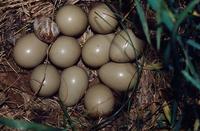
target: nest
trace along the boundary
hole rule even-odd
[[[16,65],[12,57],[12,49],[17,39],[28,32],[32,32],[32,24],[35,17],[43,15],[53,18],[57,9],[65,4],[78,4],[87,12],[91,4],[97,0],[44,0],[5,0],[0,3],[0,56],[0,116],[31,121],[48,125],[61,128],[65,126],[68,127],[63,120],[63,112],[58,100],[58,96],[54,96],[49,98],[43,98],[35,96],[31,90],[29,83],[30,71],[22,69]],[[160,65],[160,58],[157,52],[151,47],[148,48],[144,56],[145,61],[139,85],[131,99],[132,105],[129,109],[122,111],[118,117],[102,127],[105,130],[116,130],[131,129],[135,130],[139,126],[143,130],[156,129],[158,120],[163,114],[163,103],[165,100],[163,93],[169,90],[172,73],[166,72],[159,69],[163,66]],[[67,109],[67,110],[72,120],[73,119],[78,123],[75,123],[78,129],[88,130],[92,128],[94,124],[97,125],[103,121],[103,119],[92,120],[85,115],[84,110],[83,102],[81,102],[76,105]],[[90,79],[90,86],[98,82],[96,70],[89,70],[81,61],[77,64],[88,72]],[[83,45],[87,39],[93,35],[93,34],[89,27],[87,30],[79,39],[80,44]],[[4,126],[1,126],[2,130],[14,130]],[[140,36],[141,32],[136,29],[135,33]],[[148,16],[152,16],[151,11]],[[119,99],[118,104],[122,103]],[[148,20],[151,21],[152,17]],[[154,33],[150,34],[154,36]],[[137,124],[139,120],[139,124]]]

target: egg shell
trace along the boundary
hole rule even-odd
[[[102,3],[99,3],[91,9],[89,13],[89,23],[91,26],[91,27],[95,32],[103,34],[112,33],[110,32],[114,31],[118,24],[117,18],[116,17],[113,12],[106,4]]]
[[[34,34],[35,33],[30,33],[18,39],[14,48],[13,52],[13,56],[16,63],[20,66],[26,68],[32,68],[40,64],[44,59],[46,55],[48,46],[47,44],[39,40]]]
[[[43,64],[38,66],[37,66],[32,72],[30,80],[30,84],[32,89],[36,94],[37,92],[39,96],[50,96],[54,94],[58,91],[60,84],[60,75],[56,68],[54,66],[47,64]]]
[[[85,96],[84,100],[84,104],[87,112],[90,116],[95,117],[100,117],[106,115],[107,115],[112,112],[114,107],[115,99],[111,90],[106,86],[102,84],[97,84],[88,89]]]
[[[66,36],[61,36],[55,41],[50,49],[49,53],[49,57],[52,63],[61,68],[64,68],[69,67],[76,63],[78,61],[81,54],[81,48],[78,42],[75,38]]]
[[[117,63],[111,62],[104,65],[100,68],[98,72],[99,72],[99,76],[102,82],[109,87],[115,90],[120,91],[126,91],[132,89],[135,85],[137,81],[138,75],[138,73],[135,65],[128,63]],[[130,85],[132,86],[129,86]]]
[[[79,7],[75,5],[67,5],[62,7],[58,10],[58,11],[56,15],[56,23],[57,23],[60,30],[64,35],[72,36],[76,36],[81,34],[86,30],[88,23],[88,21],[86,13]]]
[[[110,57],[112,61],[117,62],[130,62],[134,60],[140,56],[143,51],[144,47],[144,41],[143,41],[135,36],[131,29],[125,29],[127,30],[123,30],[118,33],[113,40],[110,49]]]
[[[46,43],[51,43],[55,41],[60,32],[58,27],[56,23],[48,17],[42,16],[38,16],[40,17],[36,17],[33,24],[33,27],[35,35],[42,41]]]
[[[103,35],[97,34],[99,35],[95,35],[88,40],[87,41],[84,45],[82,49],[82,58],[85,63],[90,66],[96,68],[101,66],[109,61],[109,55],[110,47],[113,37],[114,39],[114,34]]]
[[[84,94],[88,86],[88,77],[86,73],[82,68],[75,66],[68,68],[63,71],[61,77],[61,83],[59,91],[59,96],[60,100],[64,103],[64,105],[68,106],[72,106],[76,104],[81,98]]]

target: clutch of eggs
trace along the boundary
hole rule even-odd
[[[84,96],[84,102],[86,113],[93,117],[99,117],[107,115],[113,111],[115,99],[112,92],[113,91],[127,91],[132,89],[136,84],[138,77],[138,73],[136,65],[132,63],[134,60],[139,59],[143,52],[145,46],[144,42],[135,36],[131,29],[125,29],[120,31],[116,34],[113,33],[118,25],[117,18],[112,10],[104,3],[98,3],[90,10],[88,16],[86,14],[81,8],[75,5],[66,5],[60,8],[56,13],[55,22],[52,19],[45,17],[36,18],[34,24],[34,33],[30,33],[18,39],[13,51],[13,56],[16,63],[23,68],[33,68],[31,75],[30,84],[33,91],[37,95],[46,97],[54,95],[57,91],[60,99],[65,106],[73,106],[79,102]],[[84,64],[91,68],[94,68],[98,70],[98,75],[100,79],[100,83],[88,88],[89,83],[88,80],[88,74],[81,68],[76,65],[80,58],[83,60]],[[82,48],[81,47],[78,41],[75,37],[82,35],[87,28],[88,24],[89,24],[91,28],[96,34],[86,41]],[[41,64],[45,58],[49,58],[48,64]]]

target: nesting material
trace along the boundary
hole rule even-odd
[[[0,11],[0,14],[3,14],[0,20],[0,31],[4,32],[0,38],[2,42],[3,53],[0,53],[1,62],[3,66],[0,76],[0,91],[9,98],[3,98],[1,105],[0,112],[5,116],[16,118],[24,118],[30,121],[47,124],[57,127],[63,128],[63,113],[58,103],[59,99],[68,107],[68,112],[71,118],[76,121],[76,125],[77,129],[88,130],[97,125],[105,118],[109,118],[115,108],[118,108],[121,103],[121,92],[128,92],[133,86],[128,85],[130,81],[137,78],[137,72],[134,64],[127,63],[139,58],[143,50],[133,58],[124,60],[113,60],[116,58],[111,58],[107,48],[112,45],[111,38],[115,37],[112,35],[120,34],[120,32],[115,32],[117,27],[118,23],[114,14],[105,4],[96,5],[88,8],[92,2],[86,2],[82,1],[75,6],[70,4],[70,8],[74,7],[82,13],[82,15],[74,22],[64,25],[62,19],[59,25],[58,12],[67,5],[64,0],[59,1],[39,1],[31,0],[21,1],[9,2],[5,1],[3,4],[5,13]],[[131,108],[131,119],[126,116],[120,115],[120,118],[113,120],[111,125],[106,126],[106,128],[118,129],[118,127],[124,123],[120,120],[131,120],[129,126],[131,127],[138,116],[137,108],[144,109],[150,103],[154,102],[154,96],[159,93],[153,92],[154,94],[149,95],[151,88],[147,88],[151,84],[155,84],[159,85],[164,78],[162,76],[154,82],[155,72],[144,70],[139,87],[141,94],[139,93],[133,98],[134,102]],[[24,65],[19,62],[14,63],[12,52],[10,51],[17,41],[23,36],[31,32],[42,34],[34,37],[45,45],[45,52],[42,60],[32,65]],[[45,16],[49,20],[48,24],[56,22],[61,33],[58,35],[57,33],[52,36],[52,30],[43,30],[48,34],[48,38],[43,39],[45,35],[41,32],[34,31],[33,22],[39,16]],[[87,37],[94,33],[93,40],[97,35],[104,36],[104,34],[110,35],[109,40],[102,39],[92,42],[95,46],[90,49],[82,55],[84,63],[80,57],[81,51],[81,46],[83,46],[82,50],[87,47],[87,43],[90,41]],[[74,40],[64,40],[62,46],[68,46],[66,43],[70,45],[66,50],[69,54],[62,55],[62,51],[58,51],[55,47],[59,45],[57,42],[61,37],[67,37]],[[128,65],[128,68],[120,67],[118,70],[118,66],[110,67],[107,71],[102,71],[102,68],[111,63],[118,65]],[[103,49],[101,55],[95,53],[90,55],[89,51],[97,49]],[[70,14],[64,13],[59,14],[64,14],[63,18],[73,17]],[[37,67],[32,71],[24,69],[20,67],[30,68]],[[35,73],[40,67],[44,68],[39,73]],[[57,93],[60,83],[57,81],[62,81],[58,95]],[[101,19],[102,16],[110,22],[108,23]],[[101,43],[105,44],[106,49],[100,47]],[[99,22],[106,28],[99,28]],[[72,4],[79,2],[77,1],[67,1]],[[85,21],[87,14],[92,17]],[[149,51],[144,57],[148,56],[153,51]],[[74,51],[70,46],[77,46]],[[48,67],[52,68],[53,71],[47,71]],[[148,62],[155,61],[153,57]],[[99,72],[104,72],[104,78]],[[37,47],[38,52],[43,48]],[[115,81],[118,85],[108,81]],[[167,82],[161,85],[164,88]],[[67,89],[68,86],[76,88]],[[91,120],[88,116],[96,118]],[[75,57],[69,62],[70,57]],[[112,75],[113,72],[119,75]],[[54,82],[48,85],[49,81]],[[43,28],[41,25],[37,29]],[[22,56],[26,59],[26,54]],[[29,57],[27,61],[33,59]],[[132,85],[135,85],[135,81],[133,81]],[[147,83],[151,81],[149,85],[143,83]],[[76,11],[68,11],[71,12],[76,13]],[[77,13],[73,16],[79,16]],[[63,28],[60,26],[69,26]],[[30,79],[32,84],[28,83]],[[49,94],[46,89],[50,90]],[[73,94],[71,97],[68,93]],[[127,113],[122,110],[123,114]],[[9,25],[13,25],[12,29]],[[149,75],[152,79],[148,79]],[[147,93],[145,89],[149,89]],[[90,91],[92,90],[100,90],[98,91]],[[113,79],[110,79],[110,74]],[[135,75],[130,76],[131,73]],[[45,96],[45,98],[38,96]],[[97,17],[96,21],[93,20]],[[111,22],[112,26],[109,26]],[[108,34],[112,32],[114,34]],[[35,53],[39,55],[41,53]],[[89,92],[95,92],[94,94]],[[33,40],[26,43],[34,41]],[[49,44],[44,44],[45,42]],[[40,65],[40,63],[45,63]]]

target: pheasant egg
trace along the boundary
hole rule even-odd
[[[40,96],[50,96],[54,94],[58,91],[60,83],[60,75],[55,67],[51,65],[47,64],[43,64],[38,66],[32,71],[30,82],[31,87],[34,92]]]
[[[85,63],[90,66],[96,68],[101,66],[109,61],[109,55],[110,47],[113,37],[114,39],[114,34],[103,35],[97,34],[99,35],[95,35],[89,39],[83,47],[82,52],[82,58]]]
[[[61,68],[64,68],[69,67],[76,63],[78,61],[81,54],[81,48],[78,42],[75,38],[66,36],[61,36],[55,41],[50,49],[49,53],[49,57],[52,63]]]
[[[75,66],[68,68],[63,71],[61,77],[61,83],[59,91],[59,97],[64,104],[64,105],[68,106],[72,106],[76,104],[80,100],[88,86],[88,78],[87,74],[82,68]]]
[[[47,44],[39,40],[34,34],[35,33],[30,33],[18,39],[14,48],[13,52],[13,56],[16,63],[20,66],[26,68],[32,68],[40,64],[44,59],[46,55],[46,53],[48,46]]]
[[[117,62],[130,62],[136,59],[142,54],[144,47],[144,41],[143,41],[135,36],[131,29],[126,29],[128,30],[123,30],[116,35],[112,42],[110,50],[110,57],[112,61]]]
[[[64,35],[71,36],[76,36],[81,34],[86,30],[88,23],[88,21],[86,13],[79,7],[75,5],[67,5],[62,7],[58,10],[58,11],[56,15],[56,23],[57,23],[60,30]]]
[[[109,87],[115,90],[120,91],[126,91],[132,89],[135,85],[137,81],[138,75],[137,69],[135,65],[128,63],[117,63],[111,62],[102,66],[99,70],[99,76],[102,82]]]
[[[114,13],[106,4],[102,3],[99,3],[91,9],[89,13],[89,24],[90,24],[92,29],[97,33],[103,34],[112,33],[110,32],[114,31],[118,24],[118,22]]]
[[[114,107],[114,97],[111,90],[106,86],[102,84],[98,84],[91,87],[90,87],[86,93],[84,100],[85,107],[88,114],[93,117],[100,117],[102,116],[107,115],[112,112],[112,111]]]

